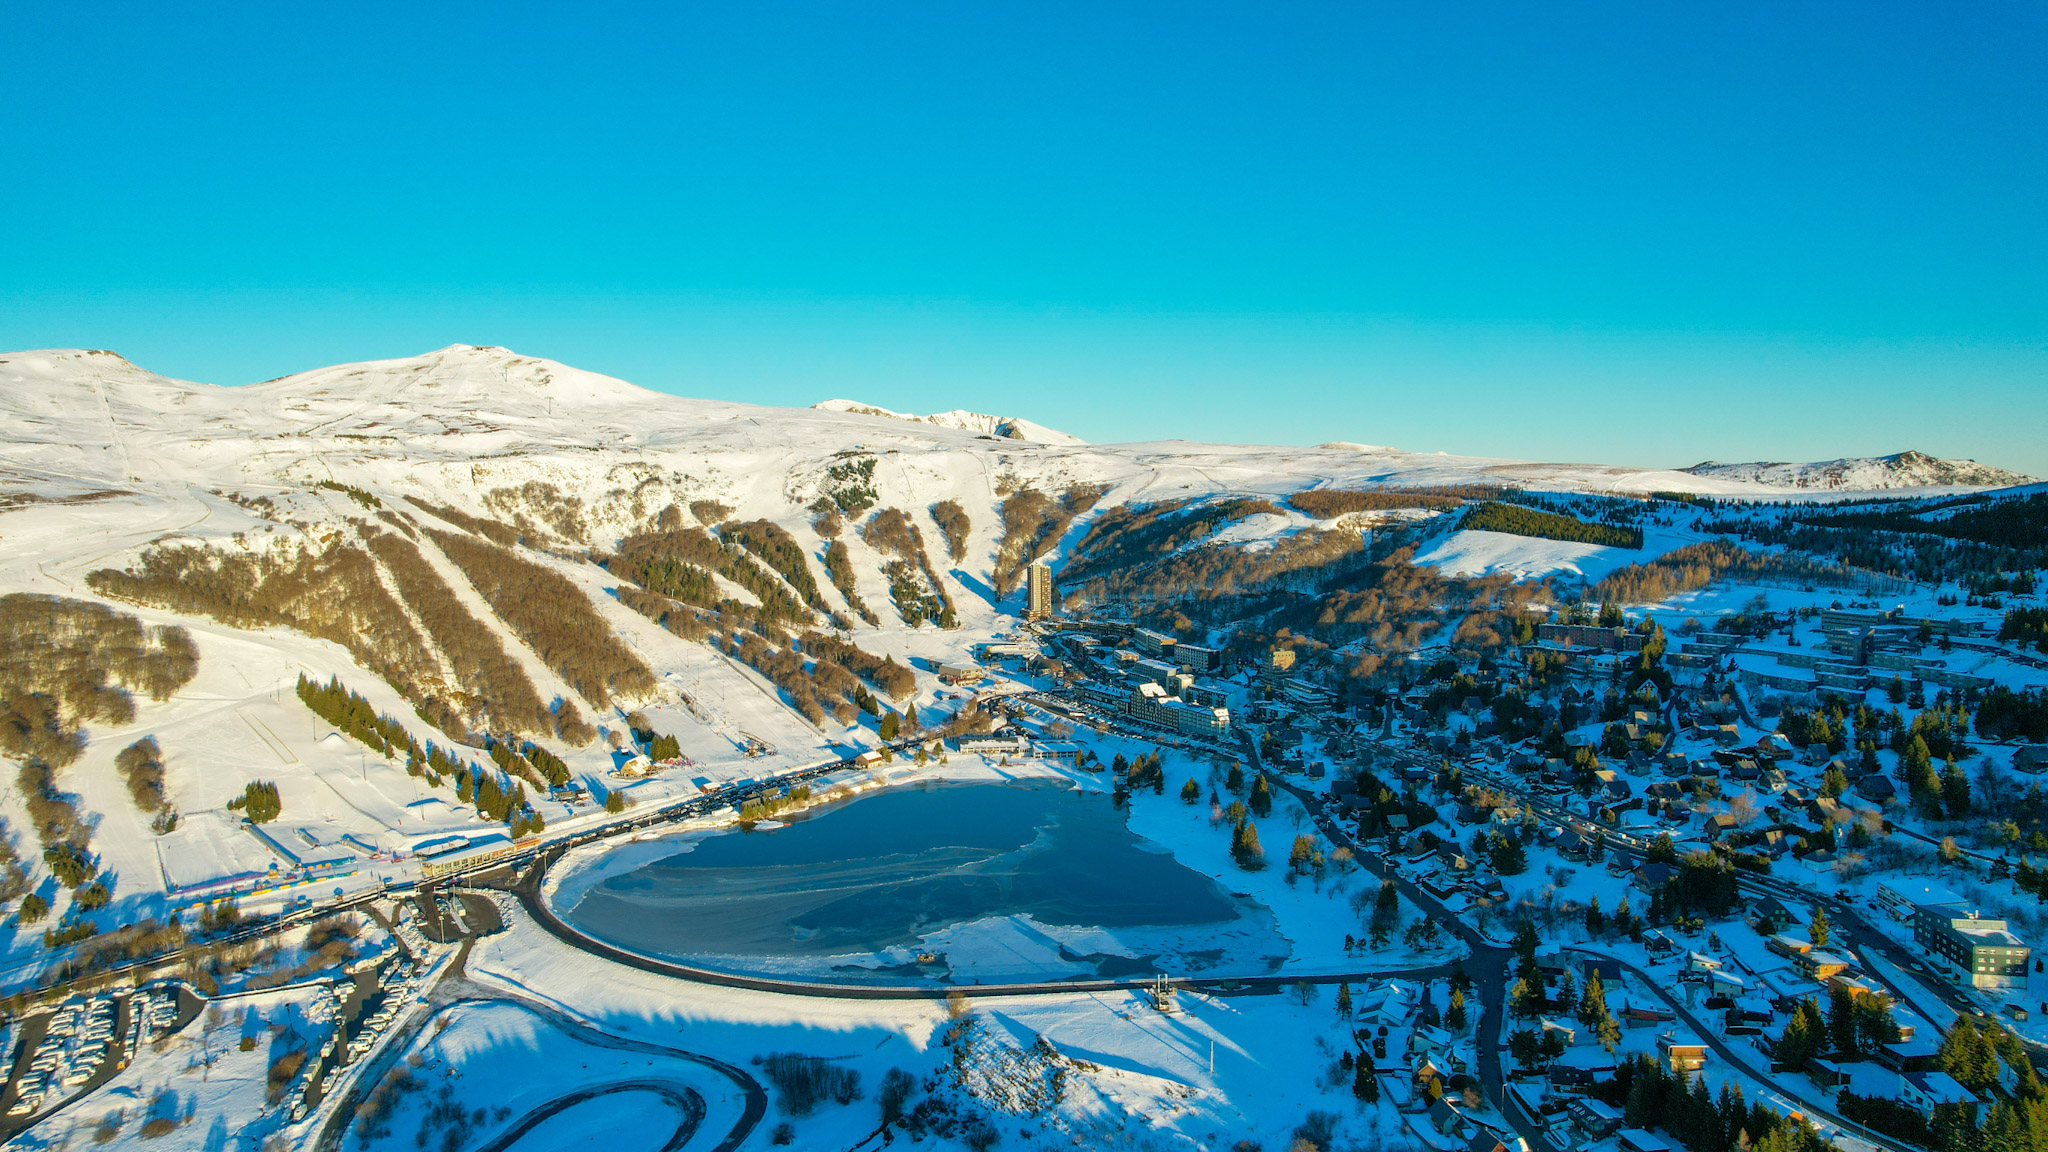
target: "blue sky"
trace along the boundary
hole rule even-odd
[[[2048,12],[2036,4],[1911,5],[1848,5],[744,5],[462,6],[0,5],[10,64],[0,77],[0,347],[105,346],[163,373],[227,384],[461,342],[499,344],[686,394],[796,405],[840,394],[911,411],[966,406],[1026,416],[1091,438],[1365,442],[1506,456],[1681,465],[1704,459],[1806,459],[1917,448],[2048,474]]]

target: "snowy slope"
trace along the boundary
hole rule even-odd
[[[844,399],[831,399],[812,406],[816,409],[924,423],[974,432],[978,434],[1039,443],[1077,445],[1087,443],[1079,438],[1021,418],[997,416],[961,409],[921,416],[896,412],[882,407]]]
[[[1773,463],[1765,462],[1730,464],[1708,461],[1684,470],[1691,475],[1788,488],[1862,491],[1930,487],[1957,488],[2005,487],[2030,483],[2032,478],[1968,460],[1944,460],[1910,450],[1882,457],[1849,458],[1809,463]]]
[[[98,600],[85,581],[94,569],[127,566],[149,545],[182,539],[229,551],[326,547],[372,513],[322,482],[358,487],[390,510],[411,510],[407,496],[518,524],[547,549],[530,552],[588,594],[606,620],[651,665],[661,689],[647,710],[711,779],[756,775],[833,757],[874,742],[873,724],[811,726],[757,674],[718,650],[673,636],[617,603],[617,580],[582,555],[608,549],[673,505],[716,499],[741,519],[768,518],[789,531],[816,565],[825,548],[807,508],[826,490],[828,469],[851,454],[873,459],[877,508],[901,508],[918,522],[962,623],[960,630],[911,629],[893,618],[880,555],[846,531],[860,594],[884,621],[855,628],[858,644],[916,666],[964,660],[973,643],[1014,626],[1017,598],[996,604],[989,590],[1003,494],[1023,486],[1107,485],[1099,510],[1128,502],[1241,495],[1281,499],[1310,486],[1501,484],[1565,492],[1689,491],[1773,499],[1839,499],[1843,490],[1772,485],[1760,477],[1421,454],[1346,442],[1313,448],[1159,442],[1093,446],[1029,422],[957,412],[916,420],[824,407],[775,408],[670,395],[503,349],[456,345],[414,357],[330,367],[236,388],[165,378],[107,352],[52,350],[0,355],[0,588]],[[411,716],[409,704],[336,645],[284,630],[237,630],[207,619],[123,605],[149,623],[185,625],[200,650],[199,678],[167,702],[142,701],[132,724],[88,726],[87,752],[62,778],[102,829],[94,845],[121,879],[115,898],[124,915],[166,908],[181,888],[287,861],[243,830],[222,807],[252,777],[275,781],[285,799],[284,843],[352,841],[389,854],[436,836],[487,829],[468,811],[317,724],[290,693],[297,676],[338,677],[388,715]],[[1633,554],[1459,532],[1421,558],[1451,571],[1576,572],[1592,579]],[[114,769],[115,752],[145,734],[163,741],[171,796],[190,823],[178,835],[152,837]],[[571,692],[429,548],[427,558],[547,697]],[[689,787],[688,777],[619,783],[601,746],[557,749],[580,779],[652,802]],[[1216,541],[1260,549],[1313,525],[1290,511],[1249,516],[1219,532]],[[963,561],[949,562],[928,509],[957,500],[972,522]],[[0,946],[0,965],[40,951],[39,939],[27,932]],[[18,841],[31,824],[18,793],[0,800]],[[920,710],[935,705],[938,686],[926,676],[915,699]],[[742,754],[747,735],[774,747],[763,760]],[[593,723],[617,727],[621,717],[584,708]],[[550,805],[551,828],[572,814]]]

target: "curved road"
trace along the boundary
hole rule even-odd
[[[760,1083],[744,1070],[714,1057],[615,1035],[548,1002],[508,989],[483,986],[470,981],[464,971],[465,953],[432,988],[424,1004],[433,1010],[416,1016],[401,1033],[397,1030],[377,1046],[373,1063],[351,1078],[345,1093],[323,1122],[312,1145],[316,1152],[340,1152],[355,1111],[367,1093],[410,1045],[412,1037],[445,1010],[466,1003],[509,1002],[548,1021],[559,1029],[592,1046],[666,1057],[702,1066],[730,1080],[744,1097],[741,1114],[729,1132],[710,1152],[734,1152],[744,1144],[767,1114],[767,1095]],[[528,1128],[579,1099],[578,1093],[570,1093],[531,1114],[520,1122]],[[686,1088],[698,1111],[682,1139],[687,1139],[701,1123],[704,1103],[700,1094]]]
[[[1790,1094],[1772,1080],[1767,1069],[1759,1072],[1748,1056],[1726,1042],[1719,1031],[1696,1017],[1656,979],[1624,960],[1596,950],[1570,946],[1569,950],[1612,961],[1661,999],[1722,1061],[1750,1078],[1789,1098]],[[1841,1116],[1832,1110],[1801,1099],[1799,1104],[1802,1111],[1828,1121],[1844,1131],[1890,1152],[1922,1152],[1916,1148],[1877,1134]]]
[[[629,1091],[649,1092],[659,1096],[677,1109],[680,1115],[676,1129],[658,1152],[676,1152],[693,1136],[705,1116],[705,1104],[700,1094],[686,1086],[676,1086],[663,1081],[641,1079],[589,1087],[558,1098],[526,1114],[508,1130],[480,1147],[476,1152],[505,1152],[538,1125],[569,1108],[593,1099]]]

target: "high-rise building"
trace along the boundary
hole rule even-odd
[[[1027,568],[1027,595],[1026,620],[1040,620],[1049,617],[1053,611],[1053,589],[1052,574],[1049,566],[1043,563],[1034,563]]]

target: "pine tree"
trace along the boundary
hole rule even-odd
[[[1340,982],[1336,997],[1335,1010],[1338,1018],[1347,1020],[1351,1018],[1353,1010],[1353,1001],[1351,991],[1347,982]]]
[[[1244,775],[1241,762],[1233,761],[1225,782],[1226,790],[1234,794],[1242,794],[1245,786]]]
[[[1264,867],[1264,853],[1258,837],[1255,825],[1248,821],[1238,825],[1234,834],[1232,854],[1239,866],[1246,871],[1256,871]]]
[[[1272,808],[1272,796],[1264,773],[1260,773],[1253,784],[1249,800],[1249,805],[1254,814],[1262,818],[1270,816]]]
[[[1847,1057],[1854,1058],[1858,1053],[1854,997],[1845,985],[1837,983],[1830,985],[1829,1032],[1836,1051]]]
[[[1451,992],[1449,1003],[1444,1019],[1445,1026],[1455,1032],[1464,1030],[1468,1022],[1468,1011],[1464,991],[1454,988]]]
[[[1597,938],[1604,934],[1607,926],[1607,920],[1601,909],[1598,896],[1591,899],[1585,914],[1585,926],[1589,936]]]
[[[1969,813],[1971,805],[1970,784],[1953,757],[1947,763],[1940,777],[1942,806],[1948,819],[1962,819]]]
[[[1184,785],[1180,793],[1181,797],[1185,803],[1192,805],[1198,803],[1201,797],[1200,788],[1191,777]]]
[[[1830,923],[1823,907],[1816,902],[1809,924],[1809,935],[1813,946],[1818,949],[1825,949],[1830,941]]]
[[[1366,1104],[1376,1104],[1380,1097],[1379,1086],[1369,1058],[1362,1053],[1354,1069],[1353,1090],[1355,1098]]]
[[[1317,854],[1313,837],[1306,834],[1300,834],[1295,837],[1290,852],[1289,867],[1298,874],[1304,874],[1311,870],[1315,858]]]

